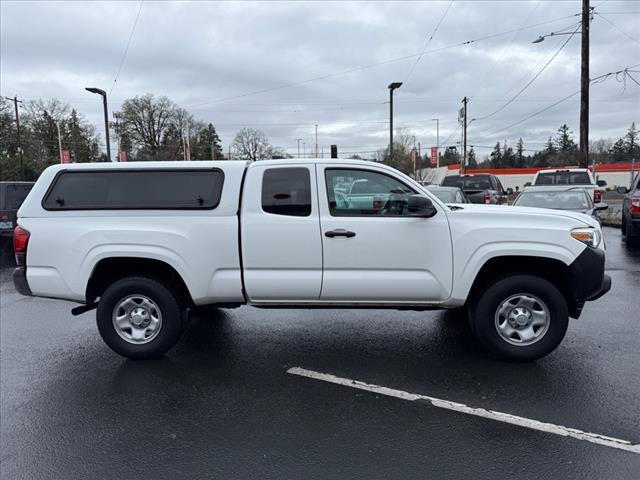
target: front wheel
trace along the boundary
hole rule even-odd
[[[128,277],[115,282],[106,289],[98,304],[96,317],[98,329],[103,340],[115,352],[132,359],[146,359],[160,356],[172,348],[178,340],[182,332],[182,310],[174,293],[163,285],[150,278],[142,277]]]
[[[566,302],[560,291],[550,282],[540,277],[529,275],[512,275],[497,281],[486,289],[472,308],[470,319],[474,333],[482,345],[493,354],[504,359],[516,361],[532,361],[543,357],[552,352],[564,338],[568,325],[568,310]]]

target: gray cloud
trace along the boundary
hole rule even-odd
[[[217,103],[215,101],[419,53],[449,2],[243,2],[145,2],[123,69],[109,101],[114,111],[125,98],[149,92],[165,95],[190,109],[197,118],[215,123],[226,147],[241,126],[255,126],[265,131],[274,143],[295,153],[297,138],[303,138],[309,148],[314,142],[314,125],[318,123],[322,147],[336,142],[342,151],[371,151],[385,146],[388,134],[388,82],[407,80],[396,96],[396,125],[410,129],[425,148],[435,143],[435,124],[431,118],[440,118],[442,140],[454,130],[462,96],[470,96],[469,118],[483,117],[497,109],[531,79],[567,38],[563,35],[532,45],[533,38],[577,23],[580,1],[455,2],[420,62],[408,79],[415,57],[285,88]],[[83,91],[84,86],[95,85],[110,90],[140,3],[136,2],[20,2],[1,3],[1,94],[26,98],[61,98],[77,108],[102,131],[99,99]],[[526,148],[538,148],[565,121],[578,135],[579,95],[505,132],[499,130],[579,89],[579,36],[575,36],[538,79],[516,101],[492,117],[470,124],[469,143],[490,146],[500,139],[513,143],[523,136]],[[591,77],[640,63],[640,2],[610,0],[593,3],[602,16],[596,15],[591,26]],[[591,88],[591,138],[621,136],[632,121],[640,121],[640,87],[628,81],[625,85],[612,78]],[[551,23],[451,48],[444,47],[556,19]],[[609,20],[637,41],[629,38],[605,21]]]

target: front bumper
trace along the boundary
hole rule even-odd
[[[604,273],[605,261],[605,255],[604,251],[596,248],[586,247],[582,252],[569,267],[569,283],[574,302],[570,314],[574,318],[578,318],[586,301],[592,301],[598,299],[609,291],[611,287],[611,278]]]
[[[607,293],[611,288],[611,277],[605,274],[603,277],[601,287],[598,291],[593,294],[586,299],[588,301],[593,301],[598,299]]]
[[[19,267],[14,269],[13,274],[13,282],[16,289],[20,294],[27,296],[32,296],[32,292],[28,284],[26,274],[26,269],[23,267]]]

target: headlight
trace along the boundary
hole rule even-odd
[[[599,230],[592,228],[578,228],[571,230],[570,234],[574,239],[578,240],[587,245],[594,248],[597,248],[601,242],[602,236]]]

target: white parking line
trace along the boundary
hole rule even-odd
[[[410,401],[422,400],[430,402],[433,406],[457,412],[498,421],[527,428],[557,435],[566,436],[596,444],[640,454],[640,444],[633,444],[628,441],[593,433],[585,432],[580,430],[513,415],[496,411],[470,407],[464,404],[389,388],[372,384],[297,367],[287,369],[287,373],[371,392]]]

